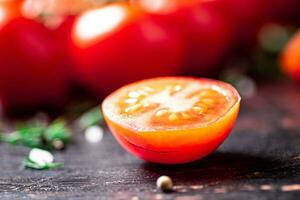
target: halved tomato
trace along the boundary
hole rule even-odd
[[[199,79],[183,77],[165,77],[163,78],[155,78],[134,83],[123,87],[113,93],[105,99],[102,105],[103,113],[106,121],[114,136],[124,148],[133,154],[147,161],[159,163],[173,164],[190,162],[202,158],[215,150],[224,140],[228,135],[235,122],[238,113],[240,101],[240,97],[237,91],[233,87],[228,84],[218,81],[206,79]]]

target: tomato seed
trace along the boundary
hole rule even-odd
[[[213,104],[216,102],[212,99],[206,98],[202,99],[200,101],[206,104]]]
[[[135,98],[128,98],[127,100],[126,98],[124,102],[130,104],[131,104],[135,103],[139,100]]]
[[[130,91],[132,92],[129,92],[128,96],[132,98],[136,98],[140,96],[140,94],[139,93],[135,91]]]
[[[192,109],[194,112],[201,113],[205,110],[199,106],[193,106]]]
[[[168,118],[170,121],[174,121],[178,120],[178,115],[175,113],[171,113]]]
[[[143,90],[148,92],[151,93],[156,91],[152,88],[147,86],[145,86],[141,88],[143,89]]]
[[[140,90],[137,92],[141,95],[142,95],[146,96],[150,94],[144,90]]]
[[[181,85],[177,85],[172,89],[175,91],[179,91],[184,87]]]
[[[167,109],[162,109],[158,111],[157,111],[155,115],[157,116],[155,117],[160,117],[166,114],[168,111]]]
[[[125,109],[125,112],[129,113],[130,112],[134,112],[138,110],[141,106],[140,104],[135,104],[135,105],[128,107]]]
[[[188,114],[186,113],[181,113],[182,117],[185,119],[190,119],[192,117]]]

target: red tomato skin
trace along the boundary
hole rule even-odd
[[[281,67],[282,71],[295,81],[300,84],[300,31],[298,31],[287,44],[282,53],[280,61],[281,63]]]
[[[188,3],[174,0],[166,0],[166,5],[175,5],[176,9],[169,11],[160,10],[154,11],[149,10],[145,7],[141,6],[144,10],[148,11],[150,15],[180,33],[185,42],[186,48],[184,63],[184,72],[188,74],[199,75],[207,75],[214,74],[217,70],[219,66],[218,65],[227,54],[231,48],[231,25],[227,23],[224,17],[214,10],[207,6],[199,0]]]
[[[270,22],[279,23],[299,23],[300,9],[300,1],[296,0],[254,0],[218,0],[208,1],[202,0],[206,6],[216,10],[223,15],[224,19],[226,19],[232,26],[234,30],[232,37],[235,41],[235,45],[239,47],[253,47],[257,40],[257,35],[263,25]]]
[[[74,25],[76,16],[72,15],[65,15],[67,16],[62,16],[63,20],[59,26],[52,30],[53,33],[57,44],[57,49],[58,53],[60,56],[60,64],[64,69],[68,69],[65,72],[66,78],[64,79],[69,80],[65,82],[71,86],[72,82],[75,82],[72,70],[74,65],[74,61],[71,55],[69,50],[69,46],[71,42],[71,36],[73,25]]]
[[[59,26],[52,30],[55,32],[55,36],[61,44],[60,47],[60,49],[66,53],[70,53],[68,51],[68,45],[70,44],[71,40],[71,36],[73,25],[74,25],[76,16],[70,15],[65,15],[67,16],[62,16],[63,19]]]
[[[53,36],[52,32],[42,25],[35,21],[22,17],[18,17],[13,19],[0,29],[0,98],[5,110],[9,110],[13,109],[20,110],[28,110],[45,106],[54,107],[63,105],[66,100],[66,96],[68,85],[66,78],[67,70],[60,64],[61,56],[57,48],[57,42]]]
[[[183,44],[177,33],[145,15],[142,15],[135,18],[125,25],[113,32],[108,36],[97,41],[87,47],[81,48],[73,41],[71,48],[72,55],[76,63],[74,71],[76,72],[79,81],[94,93],[96,97],[103,96],[108,94],[119,87],[127,83],[151,77],[160,76],[174,75],[178,73],[182,58]],[[95,26],[97,26],[97,21],[95,21]]]
[[[185,25],[187,33],[186,37],[190,40],[188,46],[188,50],[186,56],[187,70],[188,74],[199,75],[209,75],[213,74],[220,69],[220,64],[229,52],[231,48],[231,27],[224,19],[220,14],[216,12],[211,9],[208,9],[200,5],[194,8],[188,13],[186,18]]]
[[[210,8],[215,10],[223,16],[223,19],[227,21],[227,23],[231,25],[232,31],[232,35],[233,43],[238,47],[251,47],[256,41],[258,32],[263,24],[268,21],[268,17],[266,11],[266,5],[265,1],[255,0],[215,0],[211,1],[204,2],[204,5]],[[270,7],[268,3],[269,8]]]
[[[298,0],[265,0],[267,1],[262,1],[266,3],[267,12],[266,10],[266,12],[268,15],[273,21],[286,24],[286,23],[290,24],[293,23],[300,24],[299,18],[300,16],[300,1]]]
[[[192,162],[200,159],[208,155],[216,150],[228,136],[231,131],[233,125],[227,129],[222,133],[220,133],[220,137],[202,144],[201,147],[193,147],[195,146],[187,147],[183,147],[179,150],[169,151],[155,151],[141,147],[129,142],[127,139],[122,136],[122,132],[127,130],[114,129],[115,125],[109,125],[110,128],[114,136],[122,147],[132,154],[138,157],[143,160],[150,162],[164,164],[182,164]]]

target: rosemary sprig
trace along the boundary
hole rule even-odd
[[[29,168],[33,169],[42,170],[52,169],[61,168],[65,166],[61,163],[50,163],[40,164],[32,161],[28,158],[25,158],[22,163],[25,168]]]
[[[33,148],[30,152],[29,156],[24,159],[22,163],[25,168],[29,168],[33,169],[42,170],[60,168],[64,166],[62,163],[57,163],[53,162],[53,157],[51,153],[44,150],[52,150],[56,149],[59,150],[65,147],[65,145],[69,143],[71,139],[72,133],[65,120],[61,119],[58,119],[49,124],[47,119],[42,119],[39,117],[26,122],[17,123],[15,127],[16,130],[9,134],[5,133],[0,133],[0,142],[7,143],[13,145],[22,145],[28,147]],[[103,124],[103,118],[100,109],[96,107],[84,113],[75,121],[79,126],[80,129],[84,130],[92,126],[96,125]],[[51,162],[44,162],[43,160],[50,156],[52,158]]]
[[[103,124],[103,116],[99,107],[94,107],[80,116],[78,120],[79,127],[84,130],[84,129],[88,129],[87,128],[95,125],[99,125],[99,123]]]
[[[63,164],[61,163],[57,163],[53,162],[54,160],[54,156],[49,152],[48,151],[36,148],[33,148],[29,153],[28,157],[25,158],[22,163],[25,168],[28,168],[42,170],[48,169],[59,168],[63,167]]]
[[[17,128],[17,130],[9,134],[0,134],[0,142],[7,143],[13,145],[21,145],[33,148],[38,148],[51,150],[53,149],[57,149],[55,143],[56,145],[59,140],[63,145],[69,142],[71,138],[71,130],[67,126],[66,122],[60,119],[55,121],[48,125],[44,123],[39,123],[37,122],[33,123],[31,122],[20,125]]]

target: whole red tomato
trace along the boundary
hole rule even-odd
[[[257,39],[257,35],[260,29],[265,23],[270,22],[290,23],[298,20],[300,15],[300,0],[212,0],[208,1],[204,0],[201,0],[205,6],[209,6],[211,9],[215,9],[218,13],[222,14],[224,18],[231,24],[234,29],[234,33],[232,37],[237,45],[242,47],[253,46]]]
[[[283,23],[295,23],[299,24],[300,23],[299,19],[300,15],[300,1],[298,0],[268,0],[265,2],[269,4],[267,5],[273,5],[267,7],[268,9],[268,13],[272,19],[273,20]]]
[[[2,25],[0,29],[0,96],[1,102],[5,109],[17,109],[26,110],[35,107],[39,107],[43,105],[52,106],[62,105],[66,98],[66,94],[68,87],[66,76],[67,70],[61,63],[62,56],[58,50],[56,38],[53,36],[53,32],[48,29],[41,24],[30,19],[27,19],[21,16],[17,16],[4,23],[0,23]]]
[[[269,19],[266,12],[267,7],[271,8],[270,3],[265,3],[269,0],[264,1],[258,0],[213,0],[209,1],[201,0],[205,6],[210,8],[222,15],[224,20],[226,20],[228,24],[230,24],[233,30],[231,37],[236,46],[243,47],[248,46],[252,46],[256,43],[257,34],[262,25]]]
[[[12,0],[8,1],[0,1],[0,28],[4,26],[12,19],[17,17],[21,15],[21,5],[20,1],[15,0]]]
[[[67,49],[67,44],[68,46],[71,40],[71,36],[72,28],[74,24],[75,18],[75,16],[71,15],[67,15],[65,16],[61,16],[61,20],[58,26],[55,27],[54,30],[56,33],[56,37],[60,39],[61,41],[66,43],[66,47]]]
[[[207,75],[216,70],[218,64],[225,56],[230,48],[231,40],[231,25],[227,23],[223,16],[210,7],[205,5],[207,3],[197,0],[182,1],[178,0],[159,0],[155,1],[149,0],[140,0],[138,4],[155,18],[163,22],[179,32],[185,39],[185,43],[187,47],[187,50],[185,54],[185,67],[189,73],[200,75]]]
[[[156,76],[173,75],[179,71],[183,48],[182,42],[176,32],[162,25],[139,10],[128,6],[127,4],[113,4],[104,7],[84,12],[76,21],[73,29],[71,51],[76,64],[75,70],[80,81],[84,84],[98,96],[104,95],[126,83],[137,80]]]
[[[281,59],[281,67],[284,72],[291,78],[296,81],[300,84],[300,30],[299,32],[295,34],[295,35],[287,45],[283,51]]]
[[[69,70],[73,68],[74,63],[69,51],[69,45],[71,41],[71,36],[72,30],[75,20],[75,16],[73,15],[64,15],[66,16],[61,16],[61,20],[62,20],[58,26],[54,28],[52,28],[53,36],[51,37],[55,37],[55,41],[57,42],[57,51],[61,56],[61,58],[60,65]],[[69,75],[68,79],[70,80],[72,79],[71,75],[73,74],[71,73],[67,73],[67,75]]]

